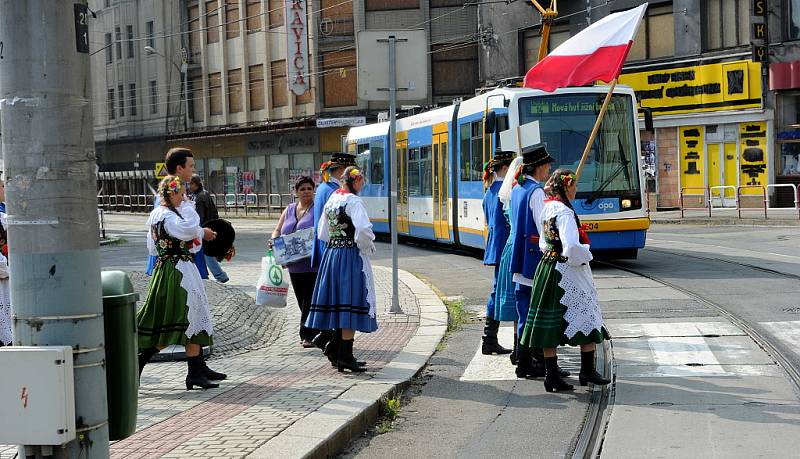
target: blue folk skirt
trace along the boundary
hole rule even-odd
[[[511,268],[512,244],[508,242],[504,248],[501,257],[496,284],[496,295],[494,311],[494,320],[501,321],[518,321],[518,314],[516,308],[515,283],[513,281],[513,275]],[[512,241],[511,236],[508,241]]]
[[[362,270],[363,264],[358,248],[335,248],[327,247],[323,254],[312,298],[310,311],[305,323],[306,327],[320,330],[341,329],[351,329],[362,332],[371,332],[377,330],[378,326],[377,319],[369,316],[370,305],[367,300],[367,281]]]
[[[193,254],[194,262],[197,267],[199,272],[202,279],[208,279],[208,272],[203,249],[201,248],[197,253]],[[151,255],[149,257],[145,272],[148,275],[152,275],[158,257]]]

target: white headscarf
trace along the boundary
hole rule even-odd
[[[504,211],[508,206],[511,199],[511,193],[516,180],[515,176],[517,169],[521,166],[523,159],[521,156],[516,156],[509,167],[498,194],[500,200],[503,205]]]

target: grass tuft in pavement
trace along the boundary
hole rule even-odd
[[[400,396],[398,395],[393,397],[383,400],[380,409],[381,413],[380,418],[376,427],[376,433],[380,435],[391,431],[393,427],[393,423],[400,411],[401,407],[401,403]]]
[[[462,325],[470,320],[471,314],[464,307],[464,299],[449,300],[445,299],[443,301],[448,311],[448,322],[447,333],[450,333],[460,328]]]

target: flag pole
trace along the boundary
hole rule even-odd
[[[598,117],[594,125],[583,153],[578,167],[576,171],[576,181],[579,180],[582,171],[584,167],[593,143],[596,137],[605,114],[609,103],[617,82],[617,78],[614,78],[611,82],[608,92],[601,107]]]

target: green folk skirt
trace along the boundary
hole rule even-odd
[[[588,336],[580,332],[569,339],[564,333],[568,324],[564,317],[567,308],[560,301],[564,294],[564,290],[559,286],[562,276],[556,269],[556,261],[547,261],[543,258],[537,267],[532,288],[530,309],[520,342],[523,345],[535,348],[552,348],[562,345],[578,346],[582,344],[599,343],[610,337],[604,326],[601,330],[593,330]]]
[[[197,344],[203,346],[212,345],[212,338],[204,331],[189,338],[184,334],[189,326],[188,316],[187,293],[181,286],[182,274],[176,267],[176,263],[164,262],[155,268],[150,281],[148,294],[142,307],[137,314],[138,349],[145,349],[155,347],[161,348],[171,345]]]

